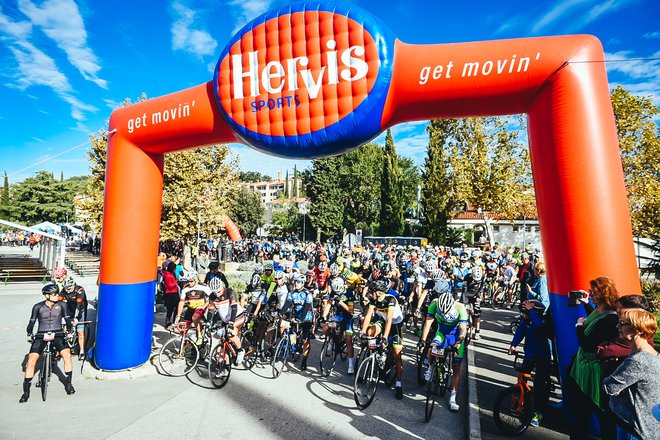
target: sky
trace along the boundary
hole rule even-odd
[[[7,171],[11,183],[17,183],[43,169],[67,177],[90,174],[86,155],[90,135],[106,128],[110,114],[127,98],[135,101],[144,93],[150,99],[212,81],[214,68],[223,49],[232,36],[253,18],[290,2],[270,0],[0,0],[0,172]],[[530,2],[526,0],[449,2],[437,0],[349,0],[379,18],[405,43],[432,44],[575,34],[593,34],[601,40],[606,54],[606,65],[611,88],[621,85],[635,95],[652,96],[655,104],[660,106],[660,3],[656,0],[567,0]],[[309,166],[309,161],[272,158],[241,144],[230,144],[231,152],[239,157],[242,171],[257,171],[275,177],[297,165],[299,170]],[[422,165],[428,143],[424,120],[392,127],[397,151]],[[384,134],[375,139],[384,144]]]

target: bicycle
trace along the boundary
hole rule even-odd
[[[354,386],[354,400],[358,408],[362,410],[367,408],[372,402],[375,396],[379,379],[382,379],[389,388],[395,383],[396,367],[395,362],[388,349],[383,347],[382,338],[378,337],[376,338],[368,337],[361,343],[361,350],[359,358],[363,359],[359,364],[355,377]]]
[[[427,385],[425,408],[425,420],[428,424],[431,418],[437,396],[443,396],[448,388],[449,390],[452,386],[453,370],[453,366],[456,350],[454,347],[444,348],[434,345],[431,348],[431,360],[429,367],[431,370],[430,379]]]
[[[78,334],[75,328],[71,337],[66,339],[67,346],[73,352],[75,348],[79,343]],[[84,325],[84,329],[85,341],[88,342],[89,340],[89,325],[93,321],[80,321],[75,325]],[[79,347],[79,350],[83,353],[87,353],[86,347]]]
[[[208,376],[213,386],[218,389],[224,387],[227,383],[231,373],[232,365],[237,357],[237,351],[233,344],[227,336],[227,330],[226,326],[222,326],[215,332],[215,336],[220,340],[217,346],[212,350],[208,365]]]
[[[286,365],[287,361],[291,358],[293,362],[296,362],[302,351],[302,339],[300,336],[300,323],[297,321],[291,321],[280,319],[279,328],[283,330],[283,332],[279,341],[276,346],[274,354],[271,363],[273,378],[279,377]],[[291,324],[295,324],[295,330],[291,332]]]
[[[533,378],[533,374],[524,370],[524,362],[520,362],[520,353],[516,352],[514,360],[514,368],[518,373],[517,383],[500,392],[496,397],[494,402],[493,417],[496,425],[505,435],[518,435],[523,433],[530,425],[531,420],[533,416],[533,397],[534,393],[533,389],[529,384],[529,380]]]
[[[339,323],[331,318],[325,325],[329,331],[322,345],[319,358],[320,362],[320,371],[322,375],[326,377],[331,374],[336,364],[337,357],[339,356],[341,360],[345,360],[347,355],[345,339],[344,338],[344,332],[338,330]]]
[[[158,361],[161,368],[168,376],[179,377],[184,376],[191,372],[196,366],[200,357],[199,349],[195,342],[189,335],[190,325],[189,321],[179,322],[174,332],[179,334],[173,337],[166,342],[161,348],[158,355]]]
[[[43,339],[46,345],[41,355],[42,359],[42,363],[39,375],[38,385],[41,389],[42,400],[46,402],[48,385],[52,374],[52,371],[55,367],[58,361],[57,353],[54,350],[52,343],[57,337],[68,336],[66,332],[47,332],[42,334],[37,334],[33,337],[36,339]]]

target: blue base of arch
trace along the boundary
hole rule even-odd
[[[145,283],[125,284],[108,284],[102,283],[99,287],[96,339],[93,355],[95,363],[100,369],[114,371],[123,370],[141,365],[150,359],[154,317],[154,304],[156,288],[156,279]]]

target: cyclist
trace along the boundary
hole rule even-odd
[[[320,261],[314,269],[316,282],[318,283],[319,289],[322,295],[328,292],[328,283],[330,275],[330,272],[326,261]]]
[[[313,320],[313,293],[304,288],[305,278],[298,273],[294,279],[294,289],[289,294],[282,310],[283,314],[290,318],[294,318],[300,322],[301,326],[303,345],[302,353],[303,357],[301,363],[301,370],[306,370],[307,366],[307,359],[310,353],[310,346],[309,342]]]
[[[459,406],[456,402],[456,396],[460,382],[460,368],[464,350],[464,342],[467,331],[467,323],[468,317],[466,309],[464,305],[454,300],[454,296],[448,291],[443,293],[435,300],[431,304],[427,312],[427,316],[422,333],[422,341],[425,341],[434,320],[438,323],[436,334],[430,346],[438,346],[445,348],[451,346],[457,352],[452,367],[453,371],[452,388],[449,399],[449,406],[451,411],[459,411]],[[428,369],[425,376],[426,380],[430,380],[431,369]],[[430,348],[426,358],[430,358],[432,348]]]
[[[248,315],[252,315],[254,312],[259,302],[263,292],[262,285],[262,280],[261,275],[257,269],[260,268],[261,264],[257,264],[257,268],[253,273],[250,282],[246,288],[246,293],[245,298],[249,298],[249,304],[247,304],[247,311]],[[241,300],[243,306],[243,296]]]
[[[473,317],[473,328],[474,330],[473,339],[478,341],[480,338],[481,312],[482,290],[482,281],[484,277],[484,272],[482,266],[476,266],[472,268],[471,276],[472,274],[473,294],[468,296],[468,307],[470,315]]]
[[[347,373],[350,375],[354,374],[355,368],[355,364],[353,342],[353,338],[354,326],[353,315],[355,296],[353,290],[347,289],[343,278],[337,277],[331,281],[331,289],[333,293],[330,299],[331,303],[335,306],[336,314],[331,320],[336,321],[340,327],[339,334],[343,333],[345,341],[348,360],[348,368]],[[323,326],[323,333],[327,335],[328,331],[327,326]]]
[[[361,329],[362,333],[372,337],[381,336],[385,339],[385,344],[391,344],[391,350],[396,362],[396,373],[395,396],[400,401],[403,397],[401,380],[403,371],[402,351],[403,347],[402,329],[403,314],[398,302],[394,296],[388,293],[389,287],[389,281],[381,279],[373,282],[371,292],[368,296],[369,300],[368,310]]]
[[[87,308],[88,304],[85,289],[81,286],[77,285],[73,279],[69,277],[63,283],[63,289],[60,294],[59,300],[66,303],[69,316],[72,318],[77,332],[79,348],[78,349],[79,360],[82,361],[85,357],[85,331],[84,333],[85,324],[78,324],[87,320]]]
[[[209,310],[215,311],[213,319],[220,319],[226,326],[229,339],[237,349],[237,357],[235,363],[240,365],[244,358],[245,352],[241,347],[241,341],[237,333],[245,321],[245,315],[243,307],[238,302],[235,292],[230,288],[226,288],[223,282],[219,278],[215,278],[210,281],[208,288],[211,292],[209,296]]]
[[[305,274],[305,279],[304,288],[312,293],[313,297],[313,307],[315,314],[313,326],[310,337],[311,339],[315,339],[315,334],[317,329],[318,321],[317,317],[320,312],[320,308],[321,300],[320,298],[318,284],[315,280],[315,274],[312,269],[308,269]]]
[[[507,308],[510,309],[512,305],[512,291],[515,287],[515,283],[517,279],[518,269],[517,261],[511,257],[507,263],[503,270],[503,282],[506,288],[507,302]]]
[[[467,280],[471,272],[469,265],[469,258],[467,253],[464,252],[460,254],[460,266],[454,267],[453,271],[454,285],[454,289],[456,296],[456,300],[464,304],[467,302],[466,294],[467,292]]]
[[[222,280],[225,286],[229,286],[228,281],[224,273],[219,270],[219,264],[216,260],[216,262],[210,262],[208,266],[208,272],[205,274],[203,284],[208,285],[211,279],[218,277]]]
[[[201,325],[201,320],[208,304],[208,298],[211,292],[207,285],[198,283],[198,274],[194,269],[183,273],[179,280],[185,283],[185,287],[180,291],[179,299],[180,299],[177,312],[177,317],[174,324],[177,325],[181,319],[187,322],[193,322],[197,331],[197,345],[203,343],[203,335]]]
[[[292,291],[294,287],[294,282],[298,271],[294,269],[294,262],[290,260],[286,260],[283,262],[284,270],[284,275],[285,283],[289,291]]]
[[[25,403],[29,399],[31,383],[34,376],[35,368],[37,362],[46,345],[42,337],[35,339],[32,333],[35,323],[39,320],[37,335],[43,336],[46,332],[62,332],[62,318],[66,323],[66,331],[72,331],[72,322],[66,306],[59,301],[59,289],[55,283],[48,283],[42,289],[45,300],[38,303],[33,306],[30,319],[27,328],[28,341],[32,343],[28,354],[23,385],[23,394],[18,402]],[[66,376],[65,389],[68,395],[74,394],[75,390],[72,384],[72,363],[70,350],[67,346],[63,336],[57,335],[52,344],[64,361],[64,372]]]
[[[517,346],[524,340],[524,360],[521,370],[529,373],[536,367],[536,374],[534,380],[534,413],[530,425],[539,426],[548,402],[551,381],[550,377],[551,369],[551,355],[548,337],[547,322],[544,315],[546,308],[539,300],[527,300],[522,305],[522,323],[517,329],[507,354],[512,355],[515,351]]]
[[[66,268],[64,267],[58,267],[53,273],[53,275],[54,281],[60,290],[60,292],[62,288],[62,284],[68,277],[68,272]]]
[[[273,276],[274,267],[273,262],[268,261],[263,264],[263,274],[261,275],[262,283],[262,290],[267,290],[274,281],[274,274]]]

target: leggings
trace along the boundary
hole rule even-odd
[[[166,322],[169,323],[174,322],[175,316],[179,301],[179,297],[178,292],[173,292],[171,293],[166,293],[164,296],[164,301],[166,308]]]

